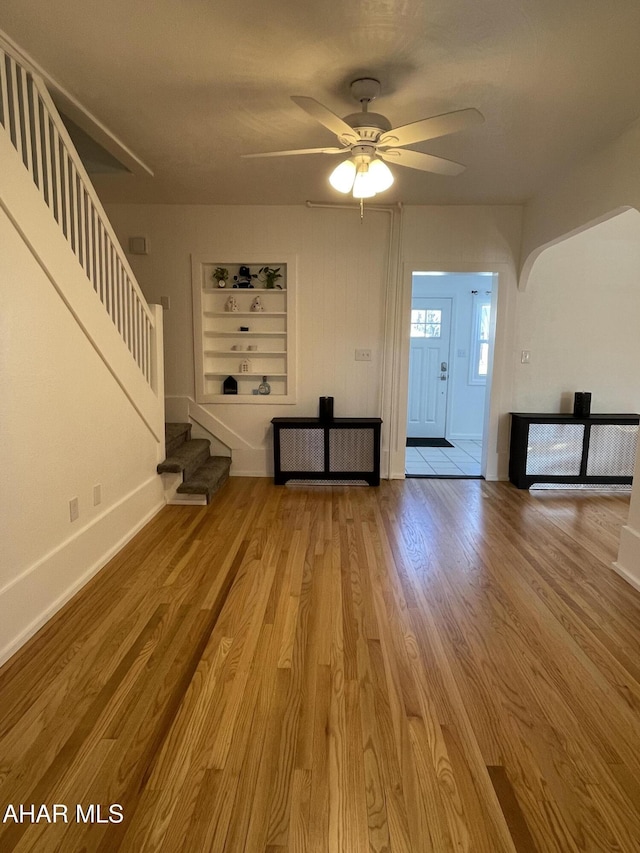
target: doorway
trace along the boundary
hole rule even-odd
[[[445,437],[448,391],[448,370],[451,330],[452,299],[446,297],[424,296],[413,296],[411,314],[407,438],[434,438]]]
[[[413,271],[412,277],[405,469],[406,477],[480,477],[485,421],[485,406],[490,394],[491,368],[494,323],[492,313],[496,296],[497,276],[490,272],[472,273],[448,273]]]

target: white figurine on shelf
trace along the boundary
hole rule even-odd
[[[251,312],[261,312],[265,310],[262,304],[260,296],[256,296],[253,301],[251,305]]]
[[[240,362],[239,369],[240,374],[247,374],[251,372],[251,364],[249,360],[245,359]]]
[[[239,310],[237,300],[234,295],[230,295],[225,305],[225,310],[228,312],[238,312]]]

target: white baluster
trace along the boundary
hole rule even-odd
[[[36,174],[33,161],[32,142],[32,130],[28,91],[28,76],[24,69],[19,68],[19,92],[21,105],[20,110],[24,126],[23,135],[23,147],[25,158],[25,165],[35,180]]]
[[[70,209],[70,236],[69,241],[74,253],[79,260],[80,255],[79,248],[78,213],[77,184],[77,175],[76,168],[71,158],[67,158],[68,160],[69,186],[68,197]]]
[[[112,248],[110,239],[105,231],[103,232],[105,263],[105,274],[109,292],[110,308],[110,312],[112,320],[117,328],[117,301],[112,272],[111,255]]]
[[[22,130],[20,118],[20,105],[18,93],[19,86],[18,81],[18,68],[14,60],[10,58],[9,65],[10,75],[9,79],[10,95],[12,103],[11,118],[11,125],[14,144],[24,163],[24,156],[22,138]]]
[[[34,174],[37,185],[44,200],[46,200],[45,191],[45,173],[41,140],[40,99],[32,78],[29,74],[28,81],[29,100],[31,115],[31,121],[33,145]]]
[[[95,207],[91,202],[90,212],[91,220],[91,252],[94,287],[104,305],[104,294],[101,285],[99,262],[99,252],[97,226],[97,217]]]
[[[38,95],[39,110],[42,135],[42,149],[43,167],[46,173],[45,194],[48,205],[53,214],[54,210],[53,183],[50,128],[49,123],[49,118],[44,105]]]
[[[6,64],[7,58],[3,51],[0,50],[0,99],[2,103],[2,122],[6,131],[10,136],[9,100],[9,88]]]
[[[121,265],[121,284],[123,296],[123,304],[125,316],[124,335],[127,346],[130,352],[132,352],[131,337],[131,326],[130,303],[128,296],[128,283],[125,269]]]
[[[78,241],[77,239],[78,249],[77,255],[80,264],[86,272],[85,261],[85,226],[84,213],[85,193],[81,175],[77,173],[76,180],[77,219],[78,235]]]

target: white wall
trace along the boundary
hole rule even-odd
[[[640,410],[640,388],[637,366],[640,361],[640,336],[638,332],[640,317],[640,214],[633,209],[545,250],[533,265],[525,291],[518,293],[515,352],[514,410],[525,412],[572,412],[574,391],[591,391],[593,412],[634,412]],[[530,364],[520,364],[521,350],[531,351]]]
[[[6,658],[69,598],[163,503],[162,484],[155,472],[159,444],[138,415],[3,210],[0,207],[0,290],[2,297],[0,383],[3,411],[0,429],[0,445],[2,449],[0,599],[0,662]],[[76,521],[70,522],[69,499],[78,497],[80,514]],[[102,484],[102,504],[93,507],[93,485]]]
[[[211,404],[204,407],[241,439],[235,446],[230,438],[233,455],[232,474],[266,474],[272,470],[270,421],[275,416],[317,415],[319,395],[335,396],[335,416],[379,416],[381,411],[383,342],[387,272],[391,218],[389,213],[366,210],[362,224],[357,210],[313,209],[305,207],[275,207],[110,205],[107,212],[125,248],[130,236],[143,235],[149,237],[150,255],[129,257],[147,299],[156,303],[163,295],[170,298],[170,311],[165,311],[166,397],[194,398],[194,366],[190,255],[194,254],[215,259],[297,256],[297,402],[292,405],[275,404],[261,405]],[[355,348],[372,349],[372,363],[354,361]]]
[[[488,207],[412,208],[404,211],[399,239],[390,244],[392,218],[388,212],[366,208],[362,224],[356,210],[292,207],[131,205],[109,205],[106,209],[124,247],[131,236],[147,236],[151,254],[129,257],[146,297],[154,303],[169,295],[172,307],[165,314],[166,392],[169,398],[194,397],[194,382],[190,254],[220,257],[298,255],[298,396],[296,405],[214,405],[205,407],[241,440],[233,451],[232,474],[267,474],[271,468],[270,421],[273,416],[316,415],[319,395],[334,395],[336,415],[383,416],[383,461],[390,442],[404,454],[404,439],[398,439],[397,419],[406,417],[406,373],[399,364],[403,335],[408,335],[408,324],[395,325],[405,288],[412,288],[397,272],[415,257],[418,268],[438,269],[448,262],[453,270],[502,268],[507,277],[503,317],[508,318],[508,290],[515,290],[514,270],[520,241],[520,207]],[[503,399],[506,386],[501,375],[492,429],[494,436],[493,454],[497,453],[498,411],[509,411]],[[384,401],[394,396],[390,388],[396,381],[405,382],[404,403],[394,398],[391,417]],[[372,363],[354,362],[355,348],[372,349]],[[505,353],[496,347],[497,358],[505,361]],[[510,326],[506,321],[503,328],[508,337]]]

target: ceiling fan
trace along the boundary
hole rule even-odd
[[[482,114],[472,107],[427,118],[395,128],[384,115],[368,111],[369,103],[378,97],[381,83],[373,78],[360,78],[353,81],[350,86],[352,97],[361,104],[361,111],[342,118],[313,98],[304,96],[290,96],[295,103],[337,136],[340,147],[310,148],[240,155],[246,158],[284,156],[310,154],[351,155],[334,169],[329,179],[333,187],[343,193],[351,192],[356,199],[369,198],[391,186],[394,178],[386,163],[395,163],[401,166],[444,175],[458,175],[465,169],[464,165],[441,157],[407,149],[405,146],[463,130],[484,121]]]

